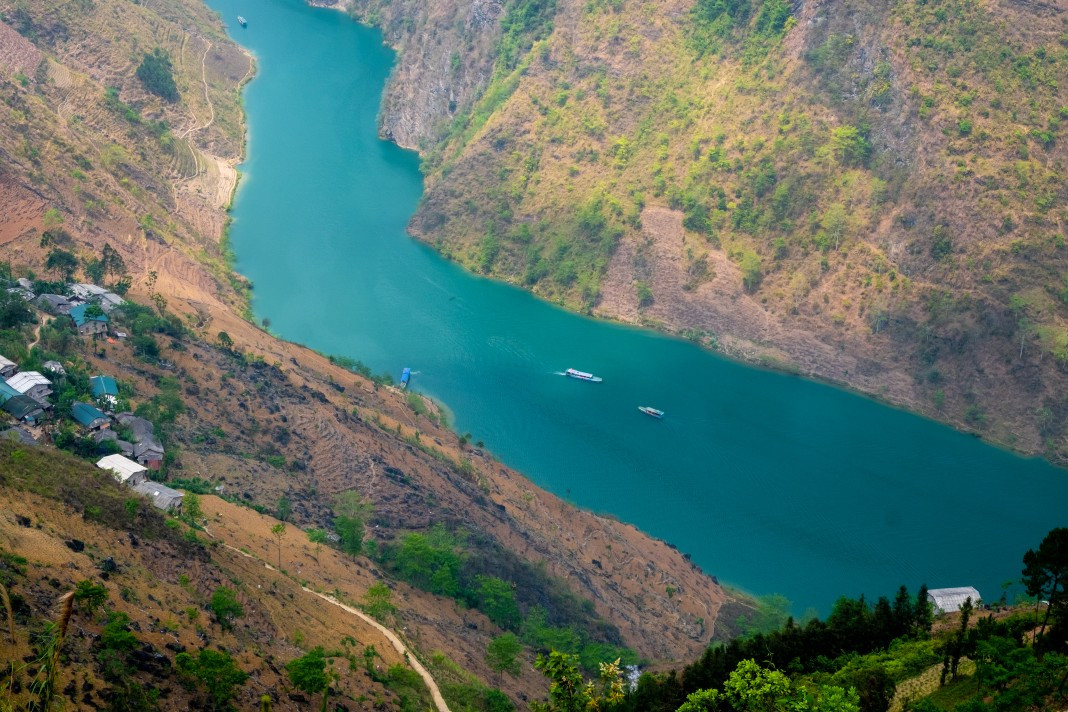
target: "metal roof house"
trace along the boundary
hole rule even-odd
[[[1,404],[14,397],[21,395],[17,390],[13,388],[4,381],[0,381],[0,404]]]
[[[145,481],[141,483],[133,485],[134,490],[150,498],[154,506],[163,510],[180,509],[182,504],[183,497],[183,493],[156,482],[150,481]]]
[[[113,454],[101,458],[96,464],[99,468],[111,471],[116,479],[120,482],[132,486],[145,482],[147,478],[147,468],[119,454]]]
[[[7,378],[15,374],[17,370],[17,364],[1,355],[0,356],[0,378]]]
[[[71,414],[75,421],[81,425],[91,430],[102,428],[110,424],[110,420],[104,413],[94,406],[86,403],[76,402],[71,405]]]
[[[135,416],[130,413],[121,413],[115,417],[121,424],[129,428],[132,433],[131,439],[134,443],[134,458],[143,465],[153,469],[158,469],[162,466],[165,450],[159,439],[155,436],[153,424],[148,420]]]
[[[57,361],[53,360],[43,362],[42,367],[55,375],[66,375],[65,367]]]
[[[7,379],[7,384],[21,394],[29,396],[43,405],[47,405],[47,397],[52,394],[51,381],[36,371],[25,371],[17,374]]]
[[[39,402],[25,395],[18,395],[7,399],[0,405],[0,409],[4,410],[17,419],[32,424],[36,424],[44,419],[44,409]]]
[[[969,597],[974,605],[978,606],[981,600],[981,594],[973,587],[957,587],[953,588],[932,589],[928,591],[928,601],[932,606],[935,613],[948,613],[958,611]]]
[[[95,376],[90,378],[90,386],[92,395],[99,402],[106,403],[113,407],[116,404],[119,391],[115,379],[109,376]]]
[[[106,314],[102,313],[90,316],[86,316],[86,311],[90,305],[82,304],[71,309],[69,315],[72,319],[79,334],[81,335],[107,332],[109,320]]]
[[[38,307],[50,313],[64,315],[69,314],[70,310],[79,302],[73,302],[67,297],[63,295],[53,294],[40,294],[35,301]]]

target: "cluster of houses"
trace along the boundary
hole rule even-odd
[[[50,314],[70,317],[79,335],[98,334],[107,334],[109,327],[108,313],[126,302],[122,297],[97,285],[82,283],[68,285],[69,294],[65,295],[46,293],[37,295],[33,291],[33,283],[25,278],[21,278],[8,291],[19,296]]]
[[[182,493],[147,478],[147,472],[162,467],[165,450],[151,422],[128,412],[114,413],[121,401],[117,382],[112,376],[98,375],[90,378],[90,389],[93,402],[73,402],[69,415],[83,430],[84,434],[98,444],[113,442],[120,452],[102,458],[96,465],[112,472],[116,478],[152,500],[156,507],[166,510],[181,508]],[[50,314],[70,317],[79,334],[107,334],[109,327],[108,313],[125,302],[120,296],[92,284],[69,284],[69,295],[47,294],[34,295],[30,280],[21,279],[9,290]],[[51,379],[38,371],[19,371],[18,364],[0,354],[0,408],[22,424],[36,427],[48,418],[53,406],[49,398],[53,393]],[[24,428],[16,427],[3,431],[0,435],[27,444],[37,442],[32,433]],[[55,361],[46,361],[41,367],[55,379],[67,376],[63,365]],[[126,439],[122,438],[116,428],[123,430]]]
[[[158,469],[162,466],[165,450],[150,421],[128,412],[111,413],[119,402],[119,391],[117,381],[112,376],[98,375],[90,378],[90,390],[95,403],[75,402],[71,405],[70,416],[98,444],[108,440],[114,442],[121,453],[147,468]],[[52,381],[37,371],[17,372],[17,365],[0,355],[0,374],[6,377],[0,384],[0,408],[17,420],[31,426],[40,425],[53,407],[49,399],[52,394]],[[50,361],[44,364],[54,375],[66,375],[62,364]],[[113,425],[121,426],[129,431],[129,440],[122,440]]]
[[[102,458],[96,463],[99,468],[110,471],[117,481],[130,487],[152,501],[153,505],[162,510],[180,510],[183,498],[183,493],[167,486],[147,479],[147,468],[120,454],[112,454]]]

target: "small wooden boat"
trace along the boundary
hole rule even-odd
[[[247,21],[243,16],[239,15],[238,14],[237,19],[237,20],[240,26],[243,27],[247,27]]]
[[[665,412],[655,408],[647,406],[639,406],[638,410],[652,417],[659,419],[664,418]]]
[[[565,375],[569,377],[590,382],[602,382],[602,378],[594,376],[593,374],[576,370],[576,369],[569,368],[565,371]]]

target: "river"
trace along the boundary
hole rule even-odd
[[[307,7],[299,0],[207,0],[229,26],[233,37],[257,56],[259,74],[244,92],[249,125],[248,157],[233,213],[232,241],[239,270],[254,282],[253,310],[281,336],[329,353],[359,358],[378,372],[413,368],[413,387],[447,404],[459,433],[467,432],[539,485],[594,511],[609,513],[679,547],[719,580],[757,594],[784,593],[798,611],[813,607],[825,612],[839,595],[892,594],[899,585],[976,586],[989,601],[1001,596],[1001,581],[1019,578],[1022,554],[1054,526],[1067,524],[1068,474],[1040,460],[1020,458],[929,420],[814,382],[739,365],[680,340],[570,314],[515,288],[469,274],[408,237],[404,229],[423,191],[417,156],[376,138],[376,116],[393,56],[376,30],[360,26],[338,12]],[[595,373],[605,381],[594,385],[558,375],[568,366]],[[638,412],[640,404],[667,411],[660,422]],[[248,18],[248,28],[237,27],[238,13]]]

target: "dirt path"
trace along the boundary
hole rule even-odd
[[[386,638],[394,648],[423,680],[430,692],[438,712],[451,712],[432,676],[394,633],[363,612],[339,601],[333,597],[308,588],[302,585],[302,590],[318,597],[356,616],[374,628]],[[222,542],[225,548],[244,557],[261,561],[268,570],[277,571],[277,568],[253,555]],[[205,527],[205,532],[209,537],[215,538]]]
[[[43,323],[38,323],[34,329],[33,334],[33,340],[29,343],[27,347],[27,351],[33,348],[40,340],[40,333]]]
[[[206,59],[213,45],[209,40],[202,59],[202,81],[205,99],[210,112],[210,116],[206,123],[201,126],[195,126],[187,129],[179,138],[187,138],[191,133],[205,129],[211,126],[214,121],[214,108],[209,95],[209,90],[206,78]]]
[[[335,599],[331,596],[301,586],[303,590],[319,597],[337,606],[350,613],[359,617],[372,626],[388,639],[395,649],[422,678],[430,691],[435,704],[439,712],[450,712],[448,707],[435,682],[430,674],[414,656],[410,654],[400,639],[391,631],[364,613]]]

